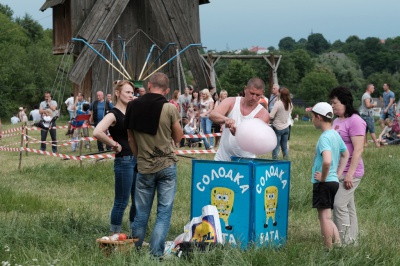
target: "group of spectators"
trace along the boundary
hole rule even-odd
[[[199,91],[195,89],[190,85],[184,89],[184,93],[182,95],[179,90],[175,90],[170,101],[173,105],[175,105],[182,118],[182,127],[185,134],[194,134],[201,133],[205,134],[220,133],[221,125],[213,124],[209,117],[210,114],[228,95],[227,91],[222,90],[218,93],[216,92],[214,87],[207,88]],[[188,139],[186,143],[184,138],[175,146],[183,146],[187,145],[193,147],[198,142],[202,140],[206,149],[212,149],[218,145],[219,137],[216,138],[212,137],[206,138],[200,138]]]
[[[275,84],[271,87],[271,96],[269,100],[265,97],[265,84],[260,78],[251,78],[244,89],[242,96],[228,97],[227,91],[221,90],[218,95],[213,88],[197,91],[190,86],[184,89],[184,95],[175,90],[171,102],[164,97],[169,94],[169,79],[165,74],[155,73],[149,79],[147,86],[148,92],[143,88],[135,94],[135,87],[130,81],[124,80],[115,81],[113,87],[114,94],[104,100],[104,93],[99,90],[96,94],[97,100],[89,104],[80,92],[74,101],[73,95],[65,101],[71,120],[82,112],[91,114],[90,121],[96,126],[93,134],[98,140],[98,148],[100,152],[104,150],[103,145],[116,153],[114,162],[115,188],[114,204],[111,212],[110,233],[117,234],[121,232],[122,218],[130,198],[132,202],[129,219],[132,232],[130,237],[138,237],[139,241],[134,244],[139,248],[143,244],[154,198],[157,191],[157,216],[150,238],[150,253],[159,258],[163,253],[167,234],[169,229],[177,183],[176,157],[173,144],[181,142],[184,131],[196,132],[200,130],[205,134],[210,134],[214,123],[214,133],[222,129],[221,143],[214,160],[229,161],[231,155],[253,157],[239,148],[234,137],[236,129],[244,119],[259,118],[273,128],[277,137],[277,145],[272,154],[275,160],[281,148],[284,159],[289,159],[288,142],[290,134],[291,114],[293,107],[288,89]],[[363,97],[360,114],[353,106],[353,99],[350,89],[343,87],[333,88],[329,95],[330,103],[317,104],[312,109],[314,126],[323,132],[317,144],[312,172],[313,192],[313,207],[317,209],[325,244],[329,249],[334,244],[345,244],[358,243],[358,224],[354,198],[354,193],[364,175],[364,167],[362,156],[367,131],[368,129],[377,147],[382,137],[376,138],[374,127],[370,120],[372,108],[376,106],[370,96],[374,89],[373,85],[369,84]],[[384,105],[382,110],[381,121],[394,118],[394,95],[386,82],[384,86]],[[50,92],[46,92],[38,110],[39,115],[45,116],[50,114],[53,118],[57,116],[57,102],[52,100]],[[42,141],[46,140],[48,131],[51,135],[53,152],[57,152],[56,129],[42,130]],[[210,136],[209,145],[207,139],[203,138],[206,148],[211,148],[215,145],[214,138]],[[20,120],[26,119],[25,110],[20,108]],[[40,150],[46,150],[46,145],[42,142]],[[334,210],[332,222],[330,209]]]
[[[380,122],[381,132],[378,138],[376,136],[375,131],[374,108],[377,107],[377,102],[372,99],[371,94],[375,92],[375,88],[373,84],[368,84],[364,93],[361,100],[360,115],[366,123],[367,127],[366,130],[367,134],[369,132],[373,142],[374,142],[376,147],[380,147],[382,145],[392,145],[400,143],[400,128],[398,124],[398,120],[396,112],[395,96],[394,92],[390,90],[390,83],[383,83],[383,95],[382,93],[383,104],[381,110],[379,122]],[[364,141],[364,145],[368,147],[367,135],[366,133]]]

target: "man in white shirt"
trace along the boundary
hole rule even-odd
[[[20,122],[20,120],[15,112],[12,118],[11,116],[11,124],[16,124]]]
[[[35,123],[40,121],[41,120],[41,116],[38,108],[40,107],[38,105],[34,105],[34,111],[33,109],[30,113],[30,116]]]
[[[222,101],[210,114],[210,119],[217,124],[224,124],[224,127],[221,138],[219,148],[215,156],[214,160],[219,161],[230,161],[231,156],[255,158],[255,154],[242,150],[238,145],[235,138],[236,129],[244,119],[257,118],[268,124],[270,119],[268,111],[259,104],[259,99],[263,96],[265,88],[265,84],[260,78],[251,78],[248,82],[244,89],[244,97],[229,97]]]
[[[69,98],[65,101],[65,103],[67,107],[68,112],[69,112],[70,119],[71,121],[74,116],[74,95],[75,94],[71,93]]]

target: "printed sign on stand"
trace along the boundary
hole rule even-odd
[[[247,162],[243,163],[222,162],[201,160],[193,160],[191,216],[191,218],[201,215],[202,207],[206,205],[213,205],[217,208],[221,223],[222,233],[225,243],[238,244],[245,247],[251,239],[251,229],[250,225],[251,219],[251,199],[252,181],[250,180],[252,168],[252,164]]]
[[[193,160],[192,177],[192,192],[191,217],[200,216],[202,207],[210,204],[216,206],[218,211],[225,243],[238,244],[245,249],[249,243],[253,243],[259,246],[283,246],[286,242],[287,237],[290,178],[290,161],[284,161],[232,157],[232,162],[227,162],[200,160]]]

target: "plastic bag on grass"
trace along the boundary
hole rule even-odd
[[[222,234],[220,221],[217,208],[212,205],[207,205],[202,208],[202,216],[192,218],[192,220],[184,226],[184,232],[175,239],[173,243],[169,242],[166,246],[165,253],[163,254],[169,254],[173,253],[179,256],[183,252],[192,252],[194,248],[198,247],[204,251],[208,246],[212,247],[216,244],[223,244]]]

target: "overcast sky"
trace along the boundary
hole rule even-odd
[[[220,51],[228,49],[233,50],[238,49],[249,48],[256,45],[266,47],[273,46],[277,47],[280,39],[289,36],[297,41],[301,38],[307,38],[310,33],[321,33],[328,41],[333,42],[339,39],[345,41],[350,35],[356,35],[363,39],[367,37],[377,37],[382,39],[400,36],[400,0],[280,0],[210,0],[211,4],[200,5],[201,29],[202,43],[209,49]],[[14,12],[14,16],[22,16],[26,13],[30,14],[36,20],[46,28],[52,28],[52,15],[51,8],[44,12],[38,11],[46,0],[0,0],[0,3],[9,5]]]

